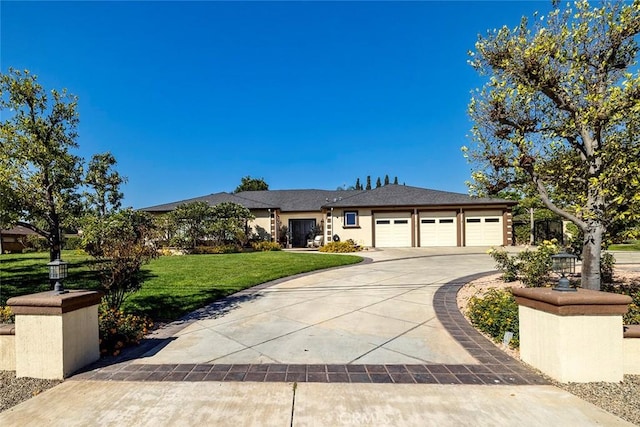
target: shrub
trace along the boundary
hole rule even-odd
[[[149,328],[153,325],[151,321],[143,317],[127,314],[120,310],[111,308],[104,301],[99,307],[99,327],[100,351],[102,355],[110,355],[117,356],[123,348],[133,345],[137,345],[140,341],[147,333]]]
[[[350,240],[346,241],[338,241],[330,242],[323,246],[319,248],[319,252],[336,253],[343,253],[356,252],[362,249]]]
[[[503,281],[510,282],[519,279],[527,286],[532,287],[544,286],[550,280],[549,275],[552,270],[552,261],[551,256],[559,252],[559,248],[555,239],[548,241],[544,241],[535,251],[525,250],[515,255],[511,256],[503,249],[492,249],[489,253],[492,258],[496,261],[496,268],[503,272]]]
[[[193,249],[192,254],[221,254],[238,253],[242,252],[242,246],[235,244],[224,244],[226,245],[206,246],[199,246]]]
[[[505,332],[513,332],[513,337],[510,343],[511,347],[515,348],[519,347],[519,335],[518,306],[511,292],[507,290],[491,288],[485,295],[480,297],[474,296],[469,301],[467,313],[473,325],[490,336],[497,342],[501,342],[504,336]]]
[[[601,283],[605,284],[609,284],[613,282],[613,273],[615,262],[615,257],[610,253],[603,253],[601,256],[600,265]]]
[[[69,250],[73,250],[82,249],[82,238],[78,236],[72,236],[64,238],[64,244],[63,242],[64,249]]]
[[[279,251],[282,249],[279,243],[275,242],[265,241],[261,241],[257,242],[253,242],[252,245],[253,249],[257,251]]]
[[[14,316],[9,306],[1,306],[0,309],[0,323],[14,323]]]
[[[602,291],[627,295],[632,298],[632,302],[629,306],[628,312],[623,317],[623,323],[627,325],[640,325],[640,283],[627,284],[620,285],[608,284],[603,284],[601,288]]]

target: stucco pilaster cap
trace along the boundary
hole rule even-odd
[[[628,306],[632,301],[631,297],[624,295],[591,290],[583,289],[579,289],[575,292],[565,292],[555,291],[551,288],[512,288],[512,292],[518,304],[524,306],[554,314],[561,315],[620,315],[625,314],[628,310]]]
[[[58,315],[91,306],[99,304],[104,293],[97,291],[75,290],[71,290],[67,293],[59,294],[54,291],[49,291],[10,298],[7,302],[7,304],[15,315]]]

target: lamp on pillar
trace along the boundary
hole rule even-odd
[[[59,258],[47,264],[49,268],[49,277],[51,280],[55,280],[54,293],[61,294],[69,292],[65,291],[62,282],[62,280],[67,277],[68,269],[68,263],[63,261]]]
[[[552,289],[556,291],[571,292],[575,292],[577,289],[570,287],[570,282],[566,275],[575,273],[575,265],[577,256],[570,253],[562,252],[551,256],[552,262],[552,270],[561,276],[557,285]]]

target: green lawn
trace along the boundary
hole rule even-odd
[[[173,320],[208,303],[243,289],[265,282],[299,273],[360,262],[362,258],[357,256],[328,254],[317,254],[282,252],[255,252],[236,254],[171,256],[157,258],[143,269],[148,277],[140,291],[129,298],[125,303],[125,310],[149,316],[155,320]],[[13,296],[48,290],[47,268],[48,254],[36,253],[32,254],[0,254],[0,305]],[[64,283],[65,287],[71,289],[77,288],[92,289],[97,286],[94,273],[91,269],[91,258],[76,251],[64,251],[61,258],[69,263],[69,276]]]
[[[614,244],[610,245],[608,249],[610,250],[617,251],[640,251],[640,240],[632,240],[627,243],[619,244]]]

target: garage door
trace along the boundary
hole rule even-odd
[[[466,246],[490,246],[503,245],[503,232],[502,213],[499,211],[488,211],[486,212],[471,212],[466,214],[465,223],[465,242]]]
[[[375,214],[375,247],[411,247],[411,213],[397,212],[392,213],[379,213]]]
[[[420,214],[420,246],[424,247],[441,246],[457,246],[457,229],[456,212],[424,212]]]

